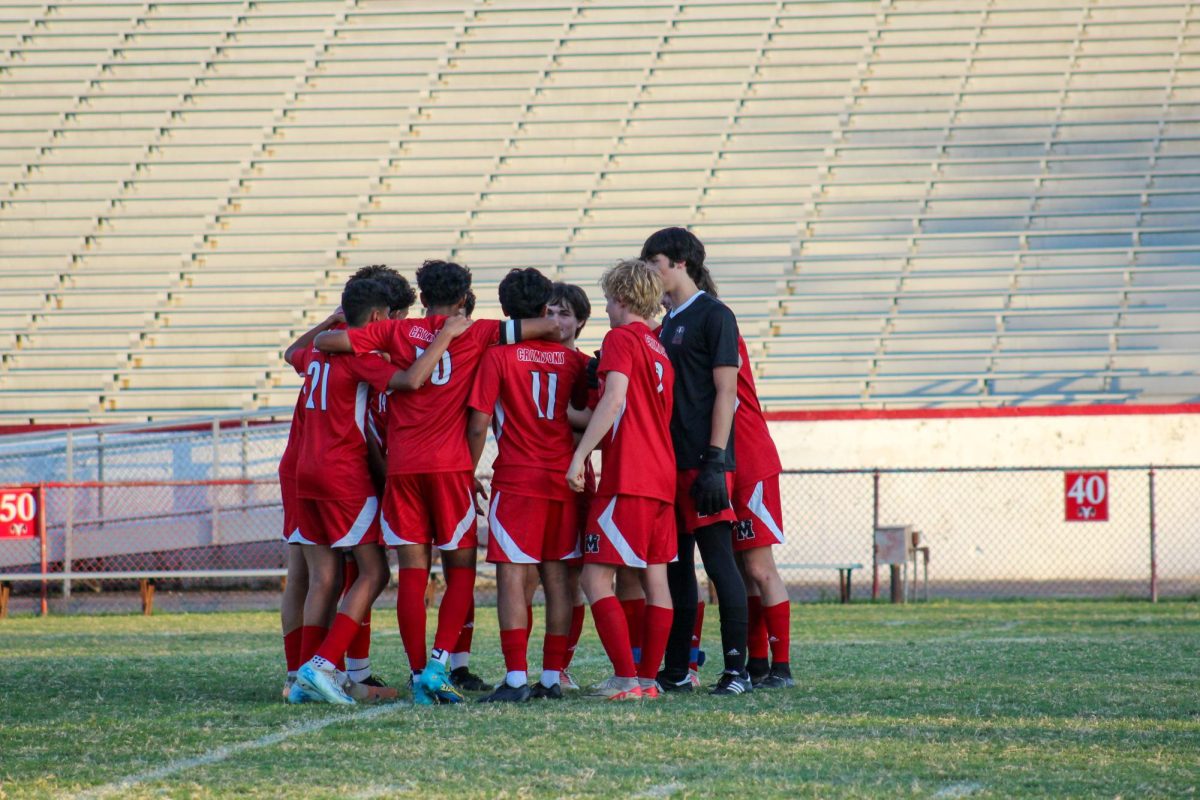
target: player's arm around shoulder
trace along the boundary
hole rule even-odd
[[[335,312],[316,326],[299,337],[285,350],[284,357],[287,362],[295,367],[295,358],[297,354],[302,353],[314,345],[315,340],[322,334],[329,332],[330,328],[345,322],[345,318],[339,307]]]
[[[462,316],[451,316],[446,319],[441,329],[423,353],[406,369],[395,371],[389,383],[388,388],[401,391],[414,391],[422,387],[430,377],[452,340],[466,332],[472,326],[472,321]]]

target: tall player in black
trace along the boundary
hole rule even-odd
[[[671,309],[658,333],[675,370],[674,403],[671,430],[677,464],[676,510],[679,540],[678,560],[667,567],[675,613],[660,683],[666,691],[691,691],[688,666],[698,595],[693,552],[698,547],[707,573],[718,593],[724,670],[712,694],[736,696],[752,689],[746,670],[748,615],[746,590],[732,550],[732,525],[737,521],[729,500],[733,485],[734,461],[733,424],[739,361],[737,321],[731,310],[714,297],[700,290],[696,284],[714,285],[704,264],[705,248],[696,236],[683,228],[666,228],[647,238],[640,256],[659,270]]]

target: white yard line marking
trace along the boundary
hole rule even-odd
[[[947,785],[932,795],[935,798],[959,798],[966,797],[979,791],[984,788],[981,784],[970,782],[963,782]]]
[[[393,703],[367,709],[356,714],[332,716],[297,725],[288,726],[277,732],[256,739],[218,747],[202,755],[174,761],[157,768],[128,776],[110,783],[73,796],[81,798],[98,798],[120,793],[139,784],[155,781],[194,768],[221,762],[241,753],[269,747],[292,738],[321,730],[331,725],[368,720],[411,707],[410,703]]]
[[[635,796],[638,798],[647,798],[651,799],[660,798],[666,798],[686,788],[684,784],[675,782],[654,786]]]

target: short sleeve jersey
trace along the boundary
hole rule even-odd
[[[470,408],[492,415],[492,424],[498,447],[492,484],[521,495],[568,501],[573,494],[564,478],[575,449],[573,432],[567,417],[567,403],[580,394],[579,386],[586,388],[587,356],[556,343],[533,341],[490,349],[483,357],[469,401]]]
[[[325,499],[365,497],[376,493],[367,466],[366,419],[369,390],[384,391],[396,368],[375,354],[357,356],[329,354],[311,348],[293,355],[293,366],[305,372],[306,380],[299,409],[303,418],[296,478],[299,497]]]
[[[756,483],[763,479],[780,473],[782,468],[777,449],[769,431],[756,391],[749,355],[744,340],[739,337],[738,343],[741,360],[737,380],[737,402],[735,410],[734,425],[738,467],[736,481],[739,485]]]
[[[414,474],[471,470],[472,466],[466,435],[468,411],[467,401],[479,363],[490,345],[507,342],[513,335],[511,326],[503,326],[497,320],[477,320],[463,333],[453,340],[426,383],[416,391],[393,394],[388,400],[387,458],[389,475]],[[442,315],[415,319],[382,320],[348,332],[355,353],[360,354],[377,350],[389,354],[396,368],[408,369],[434,339],[446,320]]]
[[[671,428],[678,470],[698,469],[711,439],[711,419],[717,391],[711,373],[716,366],[738,367],[738,329],[735,316],[729,308],[705,292],[699,292],[666,316],[659,331],[659,337],[668,354],[675,371],[674,406]],[[731,426],[730,440],[726,448],[726,469],[731,472],[735,467],[734,432]]]
[[[612,329],[605,337],[597,373],[601,381],[601,401],[609,373],[618,372],[628,377],[627,393],[609,433],[604,436],[601,474],[597,494],[604,496],[620,494],[647,497],[673,503],[675,496],[676,467],[670,432],[670,422],[672,414],[674,374],[666,351],[645,324],[635,322]]]
[[[306,385],[299,391],[293,414],[287,442],[279,464],[278,470],[281,481],[295,481],[300,444],[302,433],[302,407],[306,397],[305,391]]]

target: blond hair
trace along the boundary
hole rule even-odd
[[[660,310],[664,289],[658,270],[638,258],[621,261],[603,273],[600,284],[605,296],[611,298],[627,308],[631,313],[646,319],[654,318]]]

